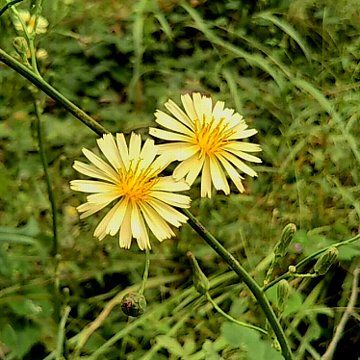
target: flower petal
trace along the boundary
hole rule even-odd
[[[121,201],[119,201],[119,205],[116,210],[112,218],[109,222],[107,226],[106,231],[109,235],[113,236],[118,232],[125,215],[127,208],[128,204],[128,200],[129,199],[125,198]]]
[[[150,245],[148,233],[142,216],[140,212],[139,208],[137,204],[133,203],[132,206],[131,223],[131,227],[132,233],[134,237],[137,241],[138,245],[141,250],[145,250],[146,248],[151,249]]]
[[[227,152],[225,154],[225,152],[221,155],[225,158],[238,168],[238,169],[252,177],[257,176],[257,173],[242,161],[233,155]]]
[[[140,157],[141,143],[141,136],[137,134],[133,133],[131,133],[129,147],[129,158],[130,160],[137,159]]]
[[[216,190],[222,190],[227,196],[230,192],[230,189],[225,175],[223,170],[220,165],[216,157],[212,156],[210,158],[210,170],[212,181]]]
[[[170,113],[175,116],[175,118],[187,126],[191,129],[193,129],[194,125],[192,120],[180,109],[180,107],[171,100],[169,100],[169,101],[165,103],[165,106]]]
[[[181,207],[182,208],[186,208],[190,207],[190,204],[191,200],[188,196],[180,194],[176,194],[160,191],[152,191],[150,194],[150,199],[158,199],[173,206]]]
[[[188,117],[192,120],[192,123],[196,118],[197,120],[197,115],[194,106],[193,101],[190,95],[188,94],[186,94],[181,96],[181,100]]]
[[[225,158],[220,155],[219,154],[218,158],[223,166],[225,170],[241,194],[245,190],[241,180],[244,178],[236,171],[236,170]]]
[[[162,154],[166,154],[170,157],[177,161],[182,161],[187,159],[195,154],[199,151],[199,147],[200,146],[187,143],[180,142],[176,142],[174,143],[162,144],[158,145],[159,151]]]
[[[72,180],[70,183],[70,188],[75,191],[83,192],[87,193],[91,193],[106,192],[115,191],[118,189],[116,185],[100,181],[92,180]]]
[[[98,145],[103,154],[114,168],[116,170],[123,167],[124,166],[120,156],[118,148],[116,145],[113,135],[109,134],[104,134],[103,137],[97,140]]]
[[[86,158],[94,165],[102,171],[106,173],[114,182],[118,182],[118,175],[113,168],[100,158],[92,152],[88,150],[84,147],[82,150]]]
[[[172,132],[156,128],[150,128],[149,131],[150,135],[165,140],[172,141],[176,141],[191,142],[192,140],[193,139],[188,136],[185,136],[185,135]]]
[[[126,210],[120,229],[119,236],[119,245],[121,248],[125,248],[129,249],[131,245],[132,236],[131,223],[132,206],[131,203],[129,203]]]
[[[186,222],[188,218],[177,210],[163,202],[157,199],[151,199],[148,203],[159,215],[169,223],[177,227],[181,226],[181,224]]]
[[[166,176],[168,177],[163,177],[159,178],[158,182],[152,187],[152,190],[160,190],[164,191],[173,192],[189,190],[190,188],[189,184],[183,180],[176,181],[172,176]]]
[[[126,169],[130,168],[129,167],[129,156],[128,149],[124,135],[125,134],[119,133],[117,134],[116,135],[116,140],[117,146],[119,150],[119,154],[124,164]]]
[[[156,118],[156,122],[162,126],[176,132],[187,135],[191,137],[195,136],[194,135],[193,131],[192,131],[186,126],[185,126],[180,122],[174,119],[174,118],[167,114],[163,112],[158,110],[155,114]]]
[[[211,180],[210,165],[210,161],[208,157],[206,157],[205,160],[202,172],[201,181],[201,197],[206,197],[211,198]]]
[[[141,209],[142,213],[149,228],[156,238],[160,241],[170,238],[175,235],[171,228],[157,212],[149,205],[145,203],[140,203],[139,205]]]
[[[73,168],[80,173],[81,173],[90,177],[108,181],[114,183],[113,179],[109,176],[103,171],[93,165],[87,164],[79,161],[75,161],[73,165]]]

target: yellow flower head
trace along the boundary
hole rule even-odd
[[[26,27],[27,30],[29,34],[33,34],[35,26],[36,22],[36,17],[35,15],[31,15],[29,11],[25,10],[18,10],[19,16]],[[36,33],[39,34],[45,33],[47,32],[47,28],[49,24],[47,20],[43,17],[42,16],[38,16],[36,29]],[[23,31],[23,28],[21,22],[18,18],[14,18],[14,25],[17,31]]]
[[[218,101],[213,105],[211,98],[203,96],[199,93],[194,93],[192,97],[188,94],[181,96],[184,111],[170,99],[165,105],[171,116],[159,110],[155,113],[157,123],[171,131],[154,128],[150,128],[150,134],[155,137],[173,142],[159,145],[160,152],[176,160],[181,162],[174,170],[173,177],[177,180],[184,178],[190,186],[201,172],[201,196],[211,198],[212,183],[216,190],[221,190],[226,194],[230,193],[229,184],[225,176],[226,172],[239,191],[243,193],[242,176],[238,173],[240,171],[251,176],[257,176],[256,172],[243,162],[243,160],[260,163],[261,159],[247,153],[261,151],[260,145],[239,141],[258,133],[253,129],[249,129],[242,116],[231,109],[224,108],[224,102]]]
[[[130,248],[133,236],[137,241],[139,248],[143,250],[151,247],[147,227],[148,227],[157,239],[161,241],[175,235],[168,223],[178,227],[188,219],[173,207],[186,208],[190,207],[190,197],[175,192],[189,190],[189,185],[184,181],[176,181],[171,176],[159,177],[160,172],[170,163],[165,155],[158,156],[158,147],[154,145],[154,140],[147,139],[141,148],[141,139],[140,135],[132,133],[128,147],[123,134],[116,134],[116,140],[110,133],[97,140],[98,145],[108,163],[87,149],[83,149],[84,154],[91,164],[75,161],[73,168],[83,174],[91,177],[96,180],[71,180],[71,189],[92,194],[87,196],[87,202],[81,205],[77,209],[81,214],[80,218],[84,218],[101,210],[111,203],[117,201],[95,229],[94,236],[101,240],[108,234],[113,236],[119,232],[119,246],[125,248]]]

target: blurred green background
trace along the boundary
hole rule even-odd
[[[298,228],[290,253],[282,262],[282,271],[313,251],[357,234],[360,226],[360,128],[359,124],[360,104],[360,8],[358,0],[188,1],[167,0],[103,1],[44,0],[42,14],[49,22],[48,32],[36,36],[36,47],[47,50],[47,56],[39,60],[40,71],[47,81],[113,132],[135,130],[147,136],[147,127],[154,125],[154,111],[170,98],[179,103],[181,93],[200,91],[235,108],[258,133],[254,138],[263,148],[261,165],[254,167],[260,177],[245,180],[246,193],[193,201],[191,210],[261,283],[265,266],[257,266],[271,251],[286,224],[293,221]],[[266,322],[254,299],[216,254],[185,224],[175,237],[160,244],[153,240],[149,287],[145,292],[148,304],[145,314],[136,319],[127,319],[116,302],[129,286],[140,285],[145,255],[134,246],[128,251],[119,248],[116,237],[99,242],[91,235],[100,216],[80,221],[75,209],[86,197],[69,190],[69,180],[79,177],[72,168],[73,160],[82,158],[81,147],[94,149],[96,135],[50,99],[38,94],[45,101],[44,120],[47,153],[57,206],[61,260],[59,270],[62,308],[67,304],[71,309],[65,327],[66,347],[57,353],[58,358],[83,359],[282,359],[279,354],[257,334],[227,322],[192,287],[190,267],[185,255],[189,249],[195,254],[213,286],[211,293],[220,306],[236,318],[262,326]],[[54,261],[50,254],[52,239],[51,215],[36,137],[33,97],[29,83],[0,62],[0,359],[53,359],[61,330],[53,319],[54,305],[52,294]],[[291,341],[296,359],[319,359],[326,349],[350,296],[353,271],[359,262],[360,247],[354,245],[340,248],[340,261],[325,277],[293,283],[293,290],[281,320]],[[359,317],[353,313],[348,322],[334,358],[358,359]],[[17,57],[12,41],[18,35],[13,25],[13,14],[9,9],[0,19],[0,47]],[[109,311],[81,349],[75,352],[75,346],[88,325],[110,306]],[[30,9],[32,2],[24,0],[17,9]],[[191,189],[191,198],[197,199],[200,186]],[[276,306],[274,290],[268,295]],[[0,0],[0,8],[7,2]]]

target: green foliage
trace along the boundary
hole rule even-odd
[[[256,179],[245,178],[246,193],[193,201],[192,210],[207,227],[258,280],[262,280],[271,261],[268,257],[280,237],[282,228],[291,221],[299,227],[275,277],[315,251],[356,234],[359,229],[360,209],[359,102],[359,16],[357,0],[287,1],[149,1],[67,1],[44,1],[42,14],[49,20],[49,31],[36,37],[36,46],[47,50],[48,58],[39,61],[41,72],[50,83],[113,132],[137,130],[147,137],[147,127],[154,124],[153,112],[170,97],[178,103],[181,92],[202,91],[242,113],[248,123],[259,131],[255,141],[261,144],[263,164],[255,167],[260,176]],[[71,163],[81,157],[81,147],[95,149],[95,137],[88,129],[48,98],[37,94],[44,103],[45,143],[57,206],[61,258],[59,268],[61,292],[58,300],[53,297],[54,261],[50,254],[52,236],[50,211],[34,127],[33,91],[25,80],[0,63],[0,305],[0,352],[7,359],[40,359],[56,350],[59,328],[54,319],[55,301],[72,308],[63,330],[69,352],[78,358],[135,359],[281,359],[268,340],[253,331],[224,321],[192,288],[191,272],[184,254],[191,249],[210,281],[212,298],[236,319],[263,326],[265,322],[251,295],[208,246],[187,226],[182,227],[176,238],[160,244],[154,241],[150,273],[151,286],[145,293],[148,305],[143,315],[130,322],[116,305],[77,353],[78,337],[118,293],[141,283],[144,255],[134,248],[130,251],[119,250],[116,238],[108,238],[99,244],[92,235],[98,216],[80,221],[75,209],[85,198],[71,192],[67,183],[76,176]],[[345,307],[351,280],[345,273],[356,263],[360,250],[357,242],[339,249],[340,266],[333,266],[323,278],[290,281],[293,288],[280,316],[298,359],[317,359],[323,353],[338,320],[336,307]],[[13,15],[9,9],[0,19],[0,46],[16,56],[12,43],[17,34],[12,24]],[[344,342],[338,346],[344,358],[359,339],[350,325]],[[266,292],[276,309],[278,301],[274,287]],[[29,9],[31,1],[23,1],[17,8]],[[196,183],[190,194],[194,199],[199,195]],[[303,270],[310,271],[315,261]]]

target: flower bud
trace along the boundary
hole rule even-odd
[[[135,317],[137,317],[143,314],[147,305],[146,300],[144,296],[138,293],[132,292],[130,292],[124,296],[121,302],[121,308],[124,314],[128,316]]]
[[[337,248],[336,247],[332,247],[327,251],[319,258],[314,266],[314,272],[318,275],[324,275],[336,261],[337,261],[339,252]]]
[[[290,291],[290,286],[287,280],[283,279],[278,283],[277,290],[277,292],[278,306],[281,311],[283,311],[289,297]]]
[[[279,242],[275,245],[274,252],[275,256],[277,257],[281,257],[285,256],[288,250],[288,248],[291,242],[296,231],[296,225],[292,223],[289,223],[289,224],[285,226],[282,232],[281,238]]]
[[[16,51],[20,56],[24,54],[27,54],[29,50],[27,42],[25,38],[20,36],[19,37],[15,37],[15,38],[13,41],[13,45]]]
[[[196,259],[192,253],[188,251],[187,255],[189,258],[191,262],[193,273],[193,279],[194,285],[196,289],[200,294],[205,295],[208,291],[210,288],[210,282],[202,271]]]

